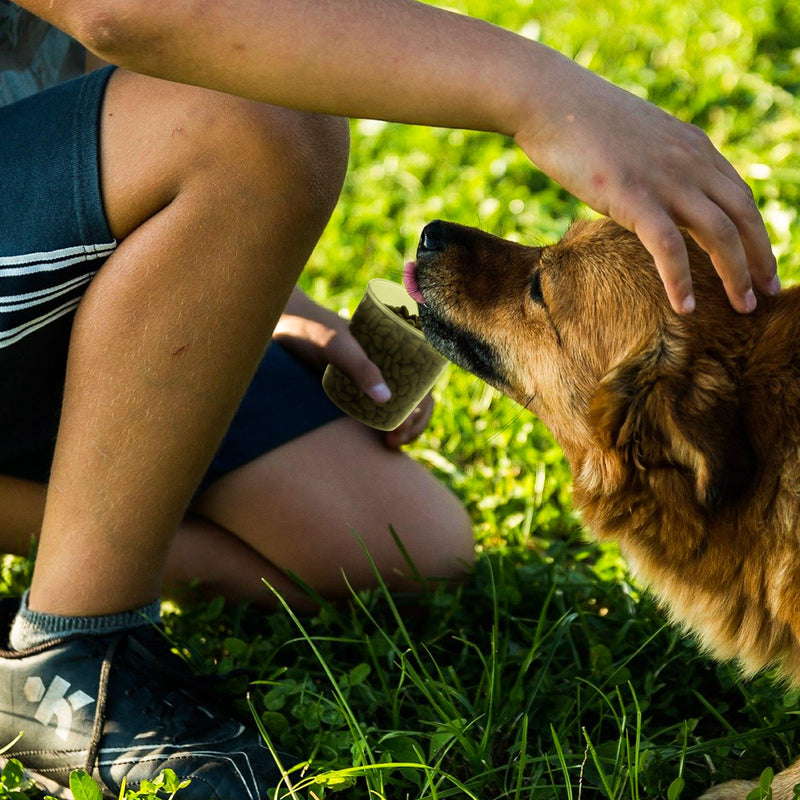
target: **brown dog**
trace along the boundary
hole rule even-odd
[[[655,591],[675,621],[696,632],[709,651],[723,659],[736,658],[748,675],[774,664],[786,678],[800,686],[800,288],[761,298],[756,313],[740,316],[731,307],[706,254],[687,238],[698,311],[686,317],[672,312],[650,257],[635,236],[607,220],[575,223],[559,244],[528,248],[470,228],[437,221],[425,226],[415,263],[406,270],[406,287],[421,302],[420,315],[425,334],[442,353],[532,410],[553,431],[573,469],[576,501],[591,532],[599,538],[619,541],[634,572]],[[800,782],[799,761],[775,777],[773,799],[791,800],[793,784]],[[710,790],[703,797],[742,800],[754,785],[736,781]]]

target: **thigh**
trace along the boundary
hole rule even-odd
[[[105,70],[58,86],[0,109],[0,139],[3,143],[0,164],[0,404],[0,471],[43,482],[47,479],[57,427],[72,317],[90,281],[116,244],[106,222],[100,193],[98,159],[98,127],[103,97],[111,71]]]
[[[359,543],[360,537],[384,578],[396,589],[418,588],[411,569],[389,531],[390,525],[396,530],[418,571],[428,578],[450,578],[461,573],[474,555],[471,523],[459,500],[426,470],[403,453],[386,447],[379,434],[348,418],[341,417],[247,463],[217,481],[197,498],[194,510],[235,534],[281,570],[294,572],[320,592],[332,597],[346,593],[342,571],[356,588],[375,585],[375,574]]]

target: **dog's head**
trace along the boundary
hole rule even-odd
[[[437,221],[426,226],[421,236],[416,261],[407,271],[406,286],[420,302],[420,318],[427,337],[448,358],[479,376],[537,414],[552,431],[585,484],[608,491],[614,484],[666,470],[684,477],[698,503],[709,510],[734,496],[753,478],[754,461],[739,396],[737,364],[748,339],[746,320],[732,310],[706,255],[687,238],[699,311],[685,318],[672,312],[652,261],[637,237],[608,220],[575,223],[559,243],[545,247],[523,246],[468,227]]]

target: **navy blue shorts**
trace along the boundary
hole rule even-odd
[[[46,483],[54,450],[65,376],[69,338],[75,311],[90,281],[116,247],[105,217],[100,190],[98,157],[100,112],[106,84],[113,70],[107,68],[57,86],[0,109],[0,473]],[[275,342],[269,348],[203,483],[202,487],[272,449],[342,415],[321,389],[320,376],[308,370]]]

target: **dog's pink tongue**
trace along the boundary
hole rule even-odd
[[[418,304],[425,304],[425,299],[420,289],[417,279],[416,269],[417,265],[412,261],[405,265],[403,273],[403,280],[405,287],[409,294]]]

